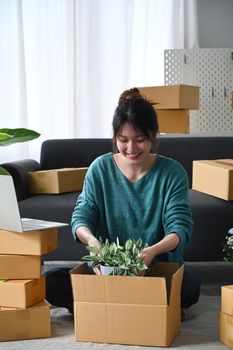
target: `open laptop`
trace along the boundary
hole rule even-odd
[[[0,175],[0,229],[9,231],[20,232],[24,232],[38,230],[45,230],[51,228],[56,228],[64,226],[68,226],[68,224],[64,223],[49,221],[33,219],[25,218],[20,218],[20,214],[17,199],[14,185],[12,177],[7,175]]]

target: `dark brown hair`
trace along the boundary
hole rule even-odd
[[[159,130],[156,111],[153,106],[140,92],[138,88],[133,88],[123,92],[119,98],[118,105],[115,110],[112,123],[113,131],[113,150],[116,154],[117,151],[116,140],[118,134],[126,122],[130,123],[136,130],[140,130],[147,138],[153,139],[152,146],[155,146],[157,134],[158,134]]]

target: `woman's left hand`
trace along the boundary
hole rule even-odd
[[[149,266],[154,258],[159,255],[170,251],[176,249],[180,242],[180,240],[179,236],[175,233],[171,233],[167,235],[162,239],[162,240],[151,246],[144,248],[141,252],[141,261],[149,267]]]
[[[140,256],[141,254],[141,260],[146,266],[147,264],[148,268],[154,258],[156,254],[155,255],[154,247],[152,246],[150,246],[145,248],[141,251]]]

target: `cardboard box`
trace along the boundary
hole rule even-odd
[[[20,233],[13,232],[4,230],[0,230],[0,254],[9,254],[28,255],[30,252],[30,255],[42,255],[54,250],[57,248],[57,229],[53,228],[54,229],[32,231]]]
[[[30,172],[28,173],[30,193],[34,194],[54,194],[67,192],[78,191],[82,190],[84,180],[88,167],[84,167],[82,168],[69,168],[46,170],[42,171]]]
[[[227,314],[223,312],[220,312],[220,341],[224,344],[230,349],[233,349],[233,316]]]
[[[230,286],[223,286],[221,289],[221,301],[220,322],[220,341],[221,341],[227,346],[231,349],[233,349],[233,285],[228,285]]]
[[[0,307],[0,341],[20,340],[25,339],[44,338],[51,337],[51,323],[50,310],[48,305],[44,301],[39,303],[32,307],[26,309],[4,308]]]
[[[158,265],[158,271],[161,277],[123,276],[98,276],[89,274],[87,264],[83,264],[71,270],[71,277],[74,301],[75,340],[80,341],[124,344],[154,346],[169,346],[173,341],[179,332],[180,328],[180,294],[183,272],[183,267],[170,263],[162,263]]]
[[[0,285],[0,306],[20,308],[26,308],[30,306],[34,305],[41,301],[45,299],[45,277],[40,277],[42,278],[31,280],[1,280]]]
[[[221,289],[221,311],[226,314],[233,316],[233,285],[228,285],[230,286],[223,286]]]
[[[3,279],[37,279],[41,277],[41,256],[31,255],[0,255],[0,280]]]
[[[168,110],[170,109],[158,109],[156,111],[159,127],[160,134],[161,133],[188,133],[189,131],[189,112],[188,110],[176,109]]]
[[[156,104],[155,106],[156,110],[161,109],[178,109],[195,110],[199,109],[199,86],[184,85],[182,84],[180,85],[153,86],[151,87],[140,87],[139,89],[142,94],[151,102]]]
[[[230,201],[233,200],[233,159],[220,159],[216,160],[203,160],[193,161],[193,165],[192,186],[193,189],[216,197]]]

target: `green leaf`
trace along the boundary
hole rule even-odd
[[[122,265],[118,266],[122,269],[128,270],[130,268],[128,266],[124,265]]]
[[[0,146],[7,146],[16,143],[20,142],[24,142],[32,140],[39,137],[41,135],[35,131],[28,129],[24,128],[10,129],[6,128],[2,128],[1,130],[0,128]]]
[[[111,255],[115,255],[117,252],[117,247],[116,243],[114,243],[110,245],[109,250],[109,251]]]
[[[136,245],[134,245],[132,249],[132,252],[134,256],[137,256],[138,254],[138,249]]]
[[[142,249],[142,240],[143,239],[139,238],[136,243],[137,248],[140,250]]]
[[[8,139],[12,138],[12,136],[8,134],[4,133],[0,133],[0,141],[8,140]]]
[[[107,266],[118,267],[120,271],[119,272],[120,275],[129,276],[137,275],[142,270],[147,269],[147,266],[140,261],[140,252],[143,248],[143,244],[141,239],[137,240],[138,241],[129,239],[125,242],[124,246],[121,246],[117,237],[116,242],[110,242],[107,238],[104,243],[102,241],[102,246],[100,250],[94,247],[87,247],[87,250],[98,255],[90,255],[82,259],[93,262],[92,266],[96,266],[97,263],[101,263]]]
[[[85,256],[84,257],[83,255],[82,260],[87,261],[92,261],[92,256],[88,255]]]
[[[103,245],[101,249],[101,253],[103,257],[108,256],[109,253],[110,255],[110,250],[108,245],[106,246],[107,245]]]
[[[99,254],[100,251],[99,250],[97,247],[94,247],[86,246],[86,249],[90,252],[95,254]]]
[[[7,170],[0,166],[0,175],[10,175],[10,174]]]
[[[125,248],[126,250],[130,250],[132,246],[133,242],[129,239],[130,240],[127,240],[125,244]]]

